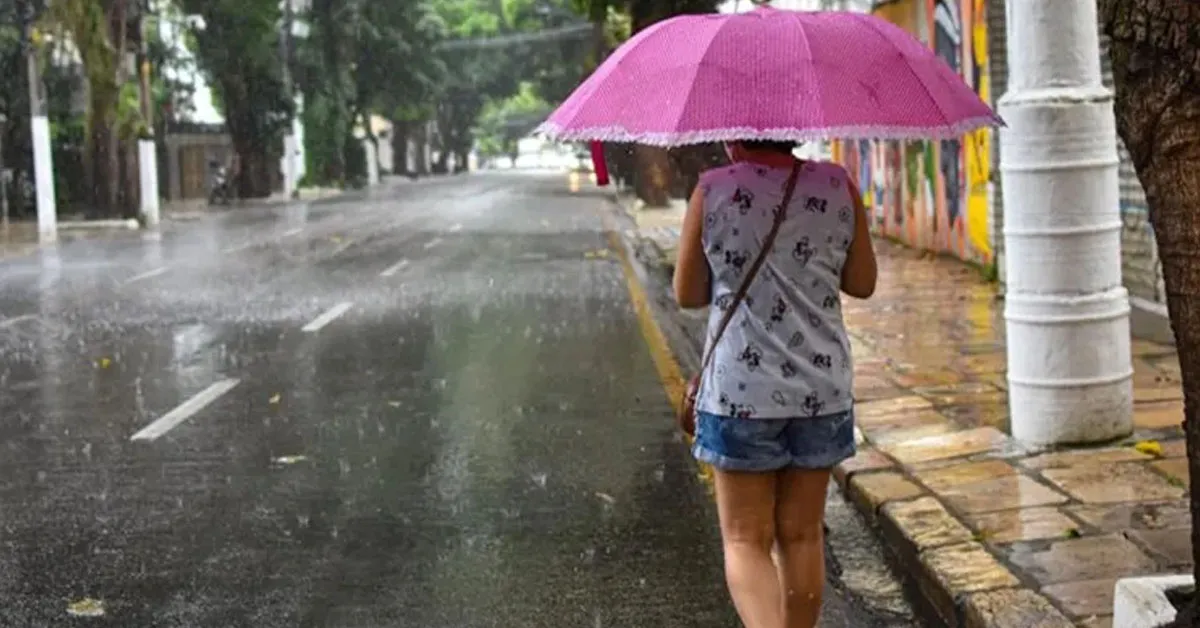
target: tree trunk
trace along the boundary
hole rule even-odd
[[[120,172],[119,143],[115,128],[115,117],[111,113],[112,104],[96,101],[101,99],[93,99],[92,110],[89,120],[89,140],[85,148],[85,171],[93,194],[88,214],[95,218],[114,218],[119,212]]]
[[[690,191],[689,176],[676,168],[677,164],[666,149],[638,145],[634,150],[634,161],[636,165],[635,190],[638,197],[650,207],[664,207],[668,205],[671,192],[686,188]],[[633,32],[636,33],[661,20],[682,13],[711,12],[715,9],[716,2],[682,0],[636,0],[632,3],[630,12]]]
[[[239,169],[236,175],[236,187],[239,198],[268,198],[272,192],[274,173],[278,165],[277,161],[264,147],[252,146],[243,146],[236,149],[238,155]]]
[[[392,173],[396,175],[405,175],[409,174],[409,140],[412,134],[412,123],[405,121],[398,121],[392,120],[392,142],[393,162]]]
[[[416,125],[413,135],[415,151],[413,167],[414,173],[421,176],[429,175],[428,152],[428,142],[427,121],[422,121]]]
[[[705,171],[728,163],[728,159],[723,148],[720,144],[702,144],[698,145],[681,147],[672,151],[672,157],[675,164],[675,170],[678,174],[672,194],[682,198],[689,198],[692,192],[698,184],[700,176]]]
[[[1190,0],[1099,0],[1098,6],[1105,33],[1110,36],[1115,88],[1115,108],[1118,131],[1128,150],[1145,192],[1163,269],[1170,318],[1177,343],[1185,401],[1183,422],[1191,478],[1200,478],[1200,168],[1200,37],[1200,4]],[[1193,570],[1200,568],[1200,481],[1191,482]],[[1194,604],[1175,621],[1174,626],[1200,628],[1200,613]]]
[[[634,154],[637,171],[635,178],[635,190],[638,198],[650,207],[667,207],[669,203],[673,166],[667,149],[656,147],[639,145],[634,148]]]

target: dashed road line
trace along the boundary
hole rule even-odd
[[[135,434],[131,437],[131,441],[145,441],[152,442],[191,417],[231,390],[239,384],[240,380],[231,378],[218,381],[176,407]]]
[[[342,302],[332,307],[314,319],[302,328],[302,332],[311,333],[318,331],[345,313],[352,307],[352,303],[348,302]]]
[[[154,277],[165,273],[169,270],[169,266],[163,266],[137,275],[123,282],[127,284]]]
[[[423,245],[426,250],[430,249],[439,244],[443,239],[439,237],[436,237]]]
[[[33,314],[27,314],[0,320],[0,329],[11,327],[20,323],[38,318]]]
[[[381,272],[379,277],[391,277],[408,265],[409,261],[405,259],[394,264]]]
[[[461,223],[457,223],[450,227],[448,231],[451,233],[455,233],[460,231],[463,229],[463,225]]]
[[[282,235],[284,237],[289,237],[297,235],[303,231],[303,228],[294,228],[284,232]]]

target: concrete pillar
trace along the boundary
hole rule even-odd
[[[281,159],[282,163],[281,169],[283,173],[283,189],[284,195],[288,198],[292,198],[296,197],[298,190],[298,175],[296,165],[297,150],[296,149],[296,137],[291,133],[287,133],[283,138],[283,155]]]
[[[378,156],[375,144],[369,139],[362,140],[367,162],[367,171],[368,185],[374,186],[380,182],[380,174]]]
[[[160,221],[159,181],[157,167],[157,154],[155,141],[151,139],[140,139],[138,143],[140,191],[140,209],[144,225],[148,227],[156,227]]]
[[[1122,286],[1117,147],[1111,92],[1101,85],[1096,0],[1007,0],[1008,90],[997,105],[1009,128],[1001,130],[1001,172],[1005,201],[1004,242],[1007,288],[1005,306],[1010,410],[1013,436],[1020,440],[1038,444],[1098,442],[1126,435],[1132,431],[1132,380],[1128,296]]]
[[[34,174],[39,242],[50,243],[57,241],[57,217],[50,130],[48,117],[44,115],[34,115],[31,119],[31,137],[33,146]]]

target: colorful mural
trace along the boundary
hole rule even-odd
[[[937,142],[836,142],[834,156],[856,175],[865,200],[870,205],[877,230],[914,246],[949,253],[966,260],[987,263],[993,261],[989,229],[989,188],[992,177],[991,154],[992,130],[981,130],[959,139]],[[991,102],[987,49],[986,0],[893,0],[877,3],[872,12],[912,33],[962,76],[986,102]]]

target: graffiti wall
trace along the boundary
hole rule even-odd
[[[834,154],[858,180],[878,231],[917,247],[953,254],[961,259],[987,263],[993,261],[989,227],[989,187],[992,177],[991,151],[992,131],[986,128],[955,140],[932,142],[836,141]],[[987,103],[991,101],[987,52],[986,0],[892,0],[876,4],[872,12],[912,33],[965,79]]]

